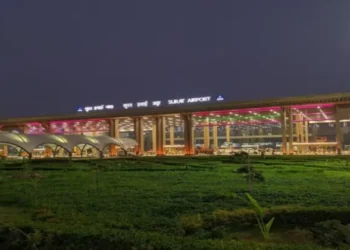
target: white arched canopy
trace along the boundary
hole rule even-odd
[[[74,147],[81,145],[88,145],[96,149],[101,152],[109,145],[113,144],[119,146],[122,150],[127,150],[136,146],[137,146],[137,142],[134,140],[129,138],[117,139],[107,136],[99,136],[71,135],[58,135],[48,134],[32,135],[22,134],[7,132],[0,132],[0,144],[6,144],[15,146],[20,148],[28,153],[32,153],[34,149],[40,146],[45,145],[53,145],[58,148],[62,148],[71,153],[74,151]]]

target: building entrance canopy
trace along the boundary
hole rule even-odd
[[[103,135],[101,136],[97,136],[71,135],[57,135],[47,134],[35,135],[21,134],[6,132],[0,132],[0,144],[6,144],[18,147],[27,152],[28,153],[32,153],[34,149],[44,145],[54,145],[62,148],[71,153],[74,151],[74,147],[81,145],[89,145],[94,148],[101,152],[110,145],[115,145],[126,151],[127,150],[137,146],[137,142],[133,139],[127,138],[118,139]]]

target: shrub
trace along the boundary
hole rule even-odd
[[[314,236],[317,241],[325,246],[330,247],[344,247],[350,245],[350,225],[344,225],[338,220],[329,220],[327,221],[320,222],[315,225],[315,226],[311,228],[311,230],[314,234]]]
[[[194,233],[203,227],[204,223],[203,224],[203,220],[200,214],[196,214],[198,215],[190,216],[186,216],[182,217],[180,221],[181,227],[185,232],[187,234],[192,234]]]
[[[246,152],[242,151],[240,152],[233,153],[235,154],[230,157],[230,162],[242,163],[246,163],[247,162],[249,158],[249,154]]]
[[[350,216],[348,216],[350,212],[350,208],[342,208],[318,207],[307,207],[307,208],[295,206],[281,206],[265,210],[266,220],[269,220],[273,217],[275,217],[274,225],[286,228],[294,228],[297,226],[303,228],[309,228],[313,226],[318,222],[327,220],[329,218],[340,220],[344,224],[350,223]],[[203,227],[210,228],[215,226],[228,225],[233,225],[238,227],[252,225],[255,223],[254,211],[250,209],[238,209],[234,210],[215,210],[212,217],[212,221],[205,220],[206,225]]]
[[[242,209],[237,209],[233,211],[223,210],[218,210],[214,211],[213,215],[214,217],[214,223],[217,225],[229,224],[233,224],[237,226],[244,226],[252,224],[252,222],[255,219],[253,210],[252,209],[240,208]]]
[[[254,171],[254,168],[252,166],[248,165],[243,165],[237,169],[236,170],[235,172],[238,173],[249,173],[249,169],[250,167],[250,171]]]
[[[262,172],[258,171],[254,172],[250,172],[252,173],[245,175],[245,177],[247,180],[248,182],[251,178],[252,181],[263,182],[265,181],[265,177],[262,174]]]
[[[244,165],[240,167],[234,172],[239,173],[247,173],[247,175],[245,175],[245,177],[247,180],[248,181],[253,181],[264,182],[265,180],[264,176],[263,176],[262,172],[258,171],[257,171],[250,165]]]

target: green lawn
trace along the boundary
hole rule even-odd
[[[2,162],[0,173],[0,221],[1,225],[0,238],[0,249],[21,249],[25,246],[40,249],[322,249],[320,244],[316,244],[308,230],[310,221],[304,224],[302,215],[313,222],[328,219],[338,219],[345,223],[350,222],[350,195],[350,167],[347,159],[319,157],[303,157],[268,159],[253,158],[250,163],[258,171],[262,171],[266,181],[262,183],[254,181],[251,194],[265,208],[269,209],[271,216],[276,213],[276,209],[283,206],[286,214],[291,213],[291,217],[302,216],[293,223],[285,222],[279,213],[271,230],[272,238],[266,242],[261,236],[250,211],[248,204],[232,195],[234,193],[243,197],[251,189],[243,174],[233,172],[243,163],[230,163],[226,157],[202,157],[200,158],[143,158],[132,160],[110,160],[67,163],[63,162],[37,162],[27,163],[25,167],[12,166]],[[316,216],[307,216],[316,212]]]

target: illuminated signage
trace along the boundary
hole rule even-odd
[[[170,105],[175,104],[184,104],[185,103],[185,99],[171,99],[173,100],[168,100],[168,104]]]
[[[161,101],[153,101],[152,104],[152,106],[159,107],[161,105]]]
[[[96,106],[92,106],[80,107],[76,110],[79,112],[83,112],[84,111],[86,112],[95,111],[110,110],[114,109],[114,105],[98,105]]]
[[[123,103],[123,108],[126,109],[132,108],[133,107],[133,103],[125,103],[124,105]]]
[[[219,95],[216,100],[217,101],[223,101],[225,99],[220,95]]]
[[[213,100],[219,101],[223,101],[224,99],[220,94],[216,99],[211,97],[211,96],[198,97],[184,98],[174,99],[170,99],[165,102],[168,105],[178,105],[196,103],[210,102]],[[162,105],[162,101],[158,100],[159,101],[144,101],[135,103],[135,105],[132,103],[127,103],[121,105],[125,109],[129,109],[135,107],[141,108],[148,107],[159,107]]]
[[[187,103],[191,103],[204,102],[209,102],[211,99],[211,97],[209,96],[205,97],[202,97],[188,98]]]
[[[137,103],[137,107],[148,107],[148,101],[142,101],[144,102],[139,102]]]
[[[178,99],[174,99],[168,100],[168,104],[171,105],[177,104],[192,103],[204,102],[208,102],[212,99],[211,98],[210,96],[205,96],[207,97],[196,97],[188,98],[187,100],[184,98]]]

